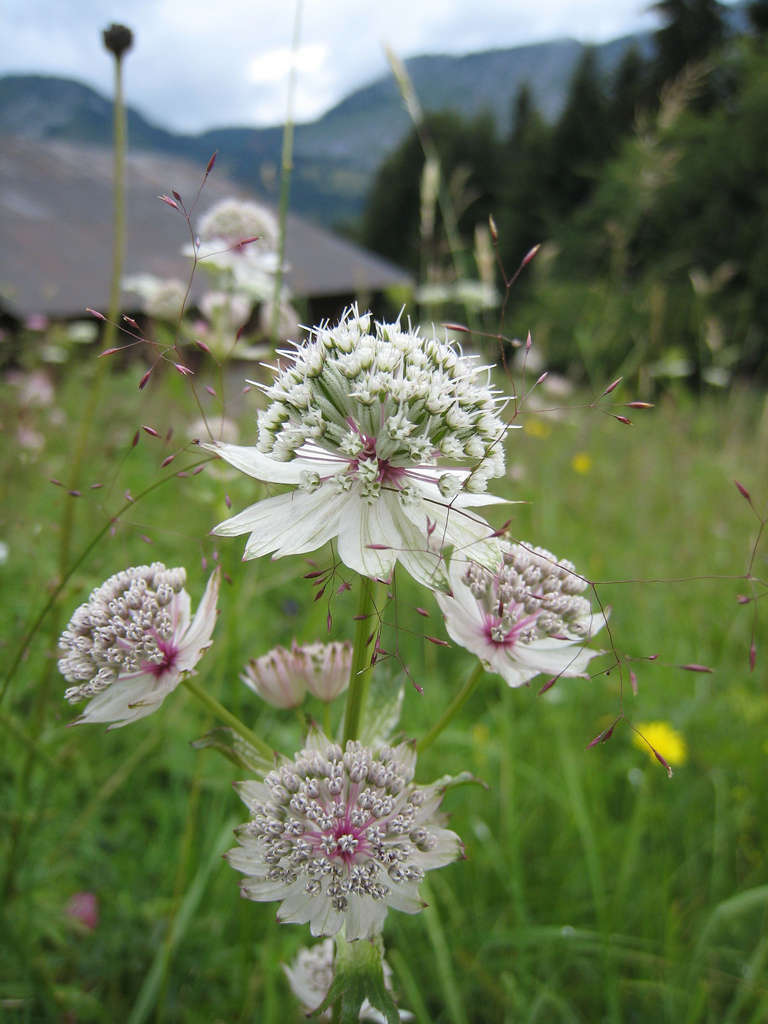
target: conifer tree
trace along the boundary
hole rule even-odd
[[[725,41],[727,34],[724,5],[717,0],[659,0],[651,6],[662,18],[663,25],[654,35],[656,54],[653,84],[657,91],[667,82],[677,76],[687,64],[702,60]]]
[[[589,196],[597,171],[609,150],[608,112],[594,48],[586,48],[573,74],[565,107],[554,129],[549,162],[549,180],[553,198],[553,210],[556,215],[565,215]]]

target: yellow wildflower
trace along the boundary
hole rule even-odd
[[[687,744],[682,734],[665,721],[656,721],[637,724],[636,729],[631,740],[636,747],[646,750],[653,762],[657,761],[654,751],[661,755],[668,764],[676,766],[686,764],[688,753]]]
[[[592,465],[592,458],[587,452],[578,452],[571,458],[571,466],[574,471],[582,475],[586,475],[590,472]]]

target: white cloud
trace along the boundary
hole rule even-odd
[[[250,82],[259,83],[279,82],[285,80],[293,66],[302,74],[314,74],[322,69],[328,57],[327,45],[318,43],[299,46],[295,52],[285,46],[268,52],[261,53],[250,61],[246,68],[246,76]]]

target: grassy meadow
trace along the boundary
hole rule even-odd
[[[739,479],[762,512],[767,502],[768,418],[762,395],[735,387],[706,397],[671,390],[627,427],[603,411],[639,396],[621,388],[590,409],[591,396],[539,397],[551,413],[526,405],[508,442],[507,496],[524,502],[492,511],[494,526],[510,519],[510,534],[571,559],[611,608],[607,655],[590,663],[593,679],[564,679],[541,697],[535,685],[511,691],[497,676],[486,676],[461,713],[418,762],[418,781],[469,770],[486,783],[452,790],[443,804],[466,847],[466,860],[429,875],[426,911],[417,917],[390,912],[383,933],[399,1001],[420,1024],[647,1024],[760,1024],[768,1019],[768,789],[768,698],[760,603],[738,604],[759,521],[732,482]],[[305,558],[242,562],[243,539],[214,539],[207,532],[228,514],[268,493],[265,487],[191,449],[188,430],[201,414],[187,379],[163,369],[139,392],[140,364],[106,366],[81,354],[53,370],[52,403],[36,405],[9,376],[0,383],[3,433],[1,538],[8,550],[1,568],[0,653],[6,678],[28,630],[51,603],[6,687],[0,711],[0,865],[3,889],[0,935],[0,1019],[12,1021],[281,1023],[304,1019],[279,966],[310,940],[309,929],[277,925],[274,905],[247,902],[238,895],[238,875],[221,859],[246,811],[230,785],[242,772],[216,752],[189,745],[216,724],[182,687],[153,716],[110,733],[100,726],[67,729],[76,712],[62,698],[66,683],[56,670],[55,641],[77,604],[114,571],[151,560],[185,566],[194,608],[217,556],[226,574],[214,644],[199,665],[198,680],[278,750],[296,750],[305,722],[260,703],[237,678],[245,661],[275,645],[323,639],[330,610],[333,639],[352,638],[356,601],[351,593],[317,601]],[[474,667],[470,653],[425,642],[422,633],[446,638],[436,602],[401,572],[382,645],[393,654],[375,669],[384,686],[402,680],[401,659],[424,692],[406,683],[401,729],[418,738],[440,714]],[[242,394],[239,368],[220,379],[202,364],[193,380],[207,415],[225,411],[239,423],[242,444],[254,440],[257,393]],[[650,722],[665,722],[687,745],[671,780],[632,730]],[[79,498],[67,494],[84,409],[95,394],[99,401],[85,451]],[[99,920],[80,921],[69,903],[77,892],[96,895]],[[586,748],[621,712],[624,716],[607,742]],[[766,578],[764,545],[757,550],[754,574]],[[756,669],[748,664],[753,626],[756,639]],[[680,670],[691,662],[711,667],[711,673]]]

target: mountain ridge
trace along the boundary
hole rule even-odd
[[[407,134],[411,125],[392,75],[383,75],[353,91],[317,120],[295,124],[291,203],[296,212],[328,225],[354,221],[360,213],[377,167]],[[502,133],[508,130],[514,96],[522,84],[528,84],[541,114],[550,119],[556,117],[565,101],[569,80],[587,45],[567,37],[547,42],[460,55],[426,54],[409,58],[404,62],[421,105],[427,111],[450,109],[469,117],[488,110]],[[112,136],[112,101],[82,82],[57,76],[12,74],[0,77],[0,134],[110,145]],[[196,134],[177,133],[160,126],[128,104],[127,119],[129,146],[134,149],[185,157],[204,165],[214,150],[218,151],[218,163],[235,180],[274,201],[278,195],[283,127],[218,126]],[[601,70],[609,74],[632,45],[647,53],[652,37],[647,34],[625,36],[594,47]]]

